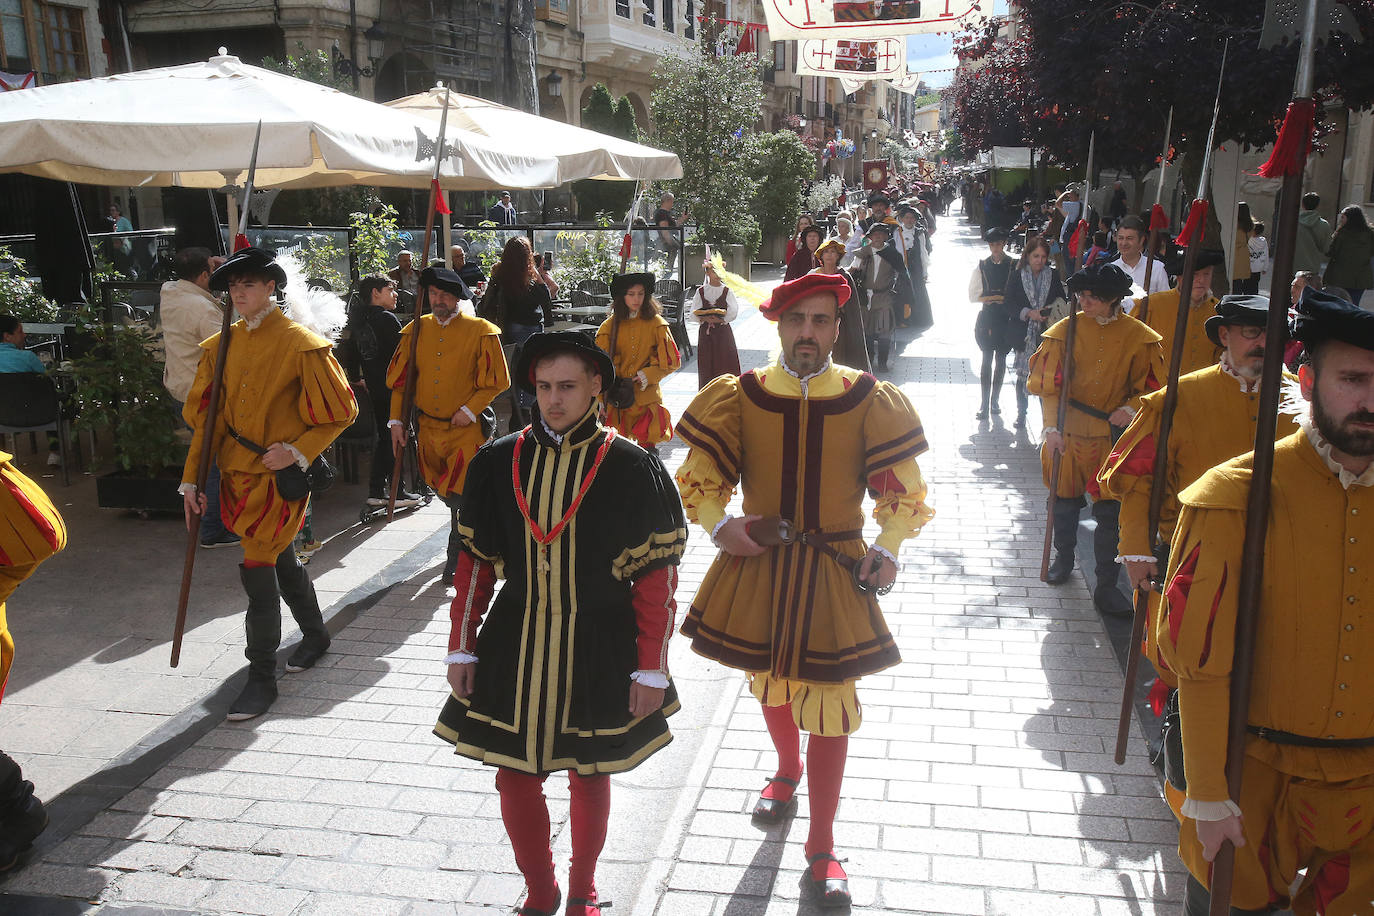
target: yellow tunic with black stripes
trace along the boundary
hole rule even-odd
[[[7,678],[14,656],[14,644],[7,627],[6,602],[20,583],[33,573],[39,564],[65,547],[67,540],[65,523],[55,506],[40,487],[11,464],[11,455],[0,450],[0,697],[2,699]]]
[[[246,561],[273,563],[299,531],[309,498],[285,500],[277,492],[275,474],[262,463],[259,455],[227,434],[230,426],[242,437],[266,448],[279,441],[294,447],[309,461],[313,461],[357,418],[358,410],[351,388],[326,339],[287,318],[277,307],[270,307],[255,324],[238,320],[232,327],[215,429],[208,431],[221,473],[221,514],[226,526],[241,538]],[[207,433],[205,426],[220,334],[203,341],[201,361],[182,414],[194,433],[183,474],[183,481],[194,483]]]
[[[444,325],[431,314],[419,319],[420,335],[416,350],[417,377],[415,388],[417,447],[420,468],[425,481],[443,499],[463,492],[469,462],[488,437],[478,419],[464,427],[453,424],[452,417],[465,406],[476,419],[511,382],[496,326],[487,320],[459,313]],[[413,320],[402,329],[400,341],[387,370],[387,384],[392,390],[390,419],[404,421],[401,412],[415,324]]]
[[[803,380],[778,361],[765,368],[716,379],[700,392],[679,421],[678,433],[692,448],[676,477],[688,518],[710,533],[724,516],[736,487],[742,485],[744,514],[786,517],[799,532],[823,536],[830,548],[856,559],[865,553],[863,501],[866,490],[875,500],[874,516],[881,530],[875,544],[896,557],[904,540],[914,536],[933,515],[916,458],[928,448],[917,412],[897,387],[854,369],[832,364]],[[857,678],[897,664],[901,658],[874,596],[857,592],[850,572],[818,548],[797,542],[772,548],[756,558],[719,554],[707,573],[681,630],[698,653],[750,673],[755,694],[767,706],[790,704],[799,726],[818,735],[850,734],[862,721],[854,685]]]

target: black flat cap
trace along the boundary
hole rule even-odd
[[[1118,301],[1131,293],[1133,280],[1121,268],[1111,263],[1098,263],[1084,268],[1069,278],[1067,285],[1070,292],[1086,291],[1105,301]]]
[[[420,274],[418,283],[421,287],[428,286],[444,290],[451,293],[461,300],[469,300],[473,298],[473,294],[458,274],[451,269],[441,266],[427,266]]]
[[[1206,268],[1219,266],[1225,263],[1225,255],[1223,251],[1216,249],[1200,249],[1197,254],[1194,266],[1195,272]],[[1167,266],[1168,273],[1173,276],[1180,276],[1183,271],[1184,262],[1186,255],[1186,250],[1180,252],[1171,260]]]
[[[890,206],[891,202],[890,198],[886,195],[880,192],[874,192],[868,197],[866,202],[869,207],[878,204]]]
[[[865,236],[870,236],[876,231],[882,231],[889,240],[892,236],[894,227],[890,224],[879,221],[872,224],[865,233]]]
[[[603,392],[614,379],[614,367],[610,356],[596,345],[582,332],[569,330],[535,333],[522,344],[515,371],[514,379],[521,389],[534,393],[534,369],[540,360],[546,357],[563,353],[577,354],[591,359],[597,367],[597,371],[601,378]]]
[[[635,273],[619,274],[614,277],[610,284],[610,292],[613,298],[619,298],[629,289],[636,285],[644,285],[646,297],[652,296],[655,290],[656,280],[655,274],[648,272],[643,273]]]
[[[1253,326],[1264,327],[1267,323],[1270,300],[1266,297],[1254,295],[1226,295],[1215,306],[1216,314],[1205,321],[1204,326],[1208,338],[1215,344],[1220,346],[1219,329],[1223,326]]]
[[[990,243],[1000,241],[1005,242],[1009,236],[1006,230],[999,227],[994,227],[987,230],[984,236],[985,241]]]
[[[1318,290],[1309,286],[1304,289],[1289,325],[1291,338],[1301,341],[1309,350],[1313,345],[1330,340],[1337,340],[1374,352],[1374,313],[1368,312],[1348,301],[1323,290]]]
[[[230,280],[245,273],[268,276],[275,281],[277,293],[281,292],[288,281],[284,270],[276,261],[273,255],[265,250],[257,247],[247,247],[236,252],[211,274],[209,283],[211,291],[222,292],[228,289]]]

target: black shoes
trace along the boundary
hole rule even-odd
[[[562,901],[562,893],[561,888],[556,888],[556,895],[554,903],[548,910],[544,910],[531,906],[524,906],[517,908],[514,912],[513,916],[557,916],[557,912]],[[569,901],[570,906],[573,901]]]
[[[769,786],[776,783],[788,786],[794,791],[786,800],[782,800],[760,796],[752,812],[752,818],[767,823],[778,823],[793,812],[796,806],[796,797],[795,792],[800,780],[777,776],[766,779]]]
[[[21,855],[31,847],[32,843],[48,826],[48,816],[42,802],[30,794],[23,809],[0,820],[0,874],[9,871],[17,864]]]
[[[269,710],[277,698],[278,694],[275,679],[267,679],[255,676],[250,673],[249,679],[238,697],[231,706],[227,716],[229,721],[242,721],[258,717]]]
[[[228,530],[213,538],[200,540],[200,547],[206,549],[235,546],[240,544],[241,540],[238,536]]]
[[[327,654],[329,643],[322,645],[303,642],[296,648],[288,658],[285,667],[287,673],[299,673],[313,667],[323,655]]]
[[[846,878],[816,878],[812,868],[818,861],[832,861],[837,863],[841,861],[828,851],[807,856],[808,865],[807,880],[818,896],[821,907],[847,907],[851,905],[852,899]]]
[[[1115,576],[1110,583],[1100,580],[1094,592],[1093,598],[1096,609],[1104,615],[1118,617],[1132,617],[1134,613],[1134,607],[1131,601],[1117,588]]]

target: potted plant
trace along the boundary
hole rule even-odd
[[[97,503],[103,508],[180,512],[182,501],[177,491],[186,449],[178,437],[174,402],[163,385],[163,365],[155,354],[158,341],[152,332],[140,324],[115,325],[87,325],[93,339],[88,351],[73,361],[72,372],[78,429],[107,430],[112,437],[116,470],[97,478]]]

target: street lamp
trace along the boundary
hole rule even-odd
[[[376,63],[383,56],[386,33],[381,27],[379,22],[375,22],[363,34],[367,42],[367,51],[370,65],[365,67],[359,65],[352,57],[343,55],[336,40],[332,47],[331,54],[333,71],[339,78],[355,80],[359,77],[373,77]]]
[[[545,80],[549,97],[554,99],[561,98],[562,94],[562,89],[563,77],[555,71],[551,71]]]

